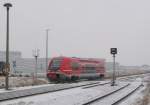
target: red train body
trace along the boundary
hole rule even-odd
[[[95,78],[103,78],[105,75],[105,60],[103,59],[96,59],[90,58],[84,59],[86,58],[65,57],[54,57],[56,58],[52,58],[49,64],[48,71],[47,70],[47,75],[48,79],[53,81],[54,80],[76,80],[80,78],[94,79]]]

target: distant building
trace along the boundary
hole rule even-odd
[[[33,58],[21,58],[23,59],[18,59],[20,60],[16,61],[16,71],[19,71],[25,73],[34,73],[35,71],[35,59]],[[38,58],[37,61],[38,59],[37,64],[37,72],[40,73],[45,73],[46,71],[46,62],[45,58]]]
[[[21,58],[21,52],[17,51],[10,51],[9,54],[9,60],[10,62],[14,60],[17,60]],[[6,52],[4,51],[0,51],[0,60],[2,61],[6,61]]]
[[[9,63],[10,63],[10,68],[11,70],[13,69],[13,63],[14,61],[17,61],[21,59],[21,52],[18,51],[11,51],[9,52]],[[5,51],[0,51],[0,61],[3,61],[6,62],[6,52]],[[12,71],[11,72],[12,72]]]
[[[150,70],[150,66],[149,65],[135,66],[127,66],[121,65],[117,62],[116,61],[115,69],[118,70]],[[106,62],[106,66],[105,66],[107,71],[109,71],[113,70],[113,62]]]
[[[10,51],[9,54],[9,61],[10,65],[11,73],[16,73],[20,74],[24,73],[28,74],[35,73],[35,59],[33,58],[22,58],[21,52],[17,51]],[[38,58],[37,72],[40,73],[45,73],[46,71],[46,62],[45,58]],[[5,63],[6,59],[6,52],[4,51],[0,51],[0,61],[4,61]]]

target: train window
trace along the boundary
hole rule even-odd
[[[96,67],[95,67],[92,65],[85,65],[84,68],[85,72],[88,73],[92,73],[96,72]]]
[[[104,67],[97,67],[98,70],[104,69]]]
[[[58,70],[60,67],[62,60],[60,59],[53,59],[51,62],[50,68],[48,69],[53,70]]]
[[[79,64],[77,62],[73,62],[72,61],[71,66],[73,70],[78,70],[79,68]]]

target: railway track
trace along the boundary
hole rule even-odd
[[[129,96],[131,95],[141,87],[144,85],[142,84],[140,85],[127,94],[118,100],[111,104],[112,105],[117,105],[124,100]]]
[[[84,105],[91,105],[93,103],[106,97],[113,94],[114,93],[125,88],[131,84],[128,84],[118,89],[108,93],[102,96],[99,96],[83,104]]]
[[[129,96],[131,95],[141,87],[144,85],[140,84],[139,84],[135,86],[130,85],[132,84],[128,84],[118,89],[108,93],[102,96],[99,96],[94,98],[89,101],[82,104],[83,105],[117,105],[124,100]]]
[[[30,96],[37,96],[41,94],[50,93],[60,91],[65,92],[67,89],[71,89],[75,88],[75,90],[78,89],[80,89],[80,91],[86,91],[90,90],[100,89],[99,87],[112,87],[109,85],[110,81],[103,81],[105,82],[99,81],[86,81],[82,83],[78,82],[80,83],[64,84],[57,84],[57,85],[41,87],[28,89],[22,90],[15,90],[9,91],[2,93],[0,91],[0,102],[1,102],[18,98],[22,98]],[[131,90],[133,91],[132,93],[130,89],[130,91],[129,93],[119,97],[119,98],[112,101],[111,104],[101,104],[104,105],[116,105],[133,93],[141,87],[141,85],[139,85],[135,87],[130,87],[132,85],[130,84],[124,83],[126,84],[118,86],[118,88],[110,91],[108,92],[110,93],[106,92],[108,94],[101,94],[101,97],[99,94],[95,95],[92,95],[95,97],[92,97],[86,101],[82,102],[78,105],[90,105],[88,104],[96,105],[100,105],[96,103],[105,103],[108,97],[115,97],[114,94],[123,93],[124,90],[129,87],[135,89],[135,90]],[[109,90],[110,89],[106,88],[105,90]],[[133,79],[131,78],[130,78],[128,79]],[[127,83],[132,83],[130,82],[129,82]],[[64,90],[66,90],[65,91],[61,91]],[[72,105],[71,103],[70,105]],[[82,88],[79,88],[80,87]]]
[[[98,86],[102,85],[100,86],[108,84],[111,82],[105,82],[107,83],[103,83],[95,84],[83,87],[82,89],[85,89]]]
[[[59,84],[51,86],[47,86],[35,88],[28,89],[22,90],[13,90],[1,93],[0,94],[0,102],[8,100],[12,100],[13,99],[26,97],[31,96],[42,94],[54,92],[59,91],[70,89],[75,88],[88,86],[92,87],[93,85],[95,86],[96,84],[101,85],[107,84],[109,82],[104,83],[98,82],[93,82],[93,81],[90,83],[85,83],[81,84],[83,83],[77,84],[66,84],[68,85],[64,84]]]

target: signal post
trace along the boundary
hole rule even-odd
[[[113,56],[113,68],[112,81],[111,86],[115,86],[116,85],[115,82],[116,78],[115,71],[115,54],[117,54],[117,48],[112,48],[111,47],[110,52]]]

